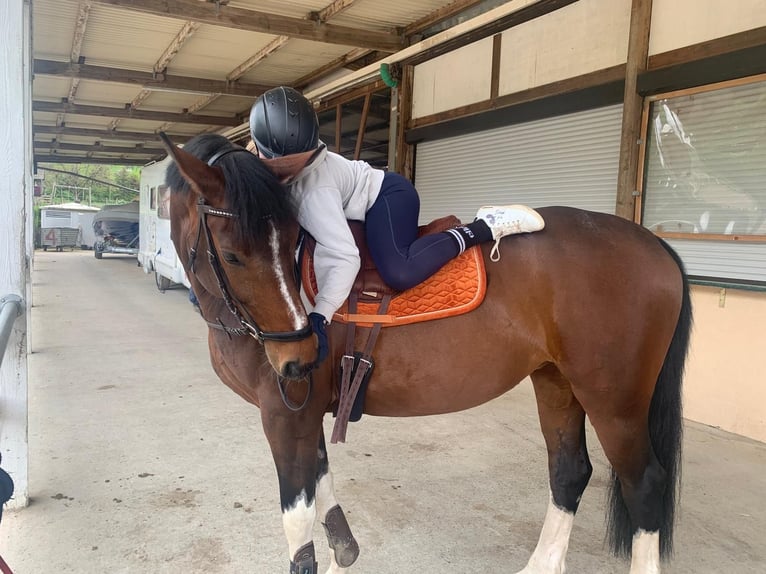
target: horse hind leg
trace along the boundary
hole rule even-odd
[[[553,364],[548,364],[531,374],[537,401],[540,422],[548,453],[550,500],[538,543],[527,565],[519,574],[562,574],[566,571],[565,563],[569,540],[576,512],[583,492],[592,474],[592,467],[587,453],[584,422],[585,412],[573,393],[570,384]]]
[[[336,499],[332,474],[330,470],[324,436],[322,433],[318,453],[317,477],[316,481],[317,515],[319,516],[326,534],[331,551],[330,556],[331,565],[326,574],[341,574],[355,562],[359,554],[359,546],[351,531],[343,511]]]

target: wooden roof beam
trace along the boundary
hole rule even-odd
[[[161,147],[153,148],[147,148],[140,146],[131,147],[119,146],[114,146],[79,144],[64,143],[56,141],[50,142],[44,142],[36,141],[34,144],[35,151],[41,150],[50,150],[73,151],[92,153],[107,153],[125,155],[144,155],[155,156],[165,154],[160,142],[157,144]]]
[[[164,0],[160,2],[153,0],[91,0],[95,3],[167,17],[194,21],[211,25],[277,35],[282,35],[314,41],[352,46],[359,46],[386,51],[397,51],[405,46],[404,36],[395,32],[381,32],[315,22],[301,18],[289,17],[240,8],[235,8],[218,4],[205,3],[194,0]]]
[[[150,142],[160,142],[159,136],[154,132],[131,132],[84,128],[78,128],[63,126],[49,126],[35,125],[33,128],[33,134],[48,134],[62,136],[84,137],[108,140]],[[181,135],[167,135],[175,143],[183,143],[192,137],[191,135],[187,136]]]
[[[85,164],[127,165],[134,166],[142,166],[147,164],[153,159],[160,159],[165,155],[164,152],[153,158],[124,158],[90,157],[69,155],[47,154],[35,154],[34,159],[36,163]]]
[[[72,114],[151,121],[223,126],[239,126],[243,119],[235,116],[211,116],[153,111],[149,111],[127,108],[118,108],[101,106],[78,105],[65,102],[55,102],[33,101],[32,108],[33,112],[47,112]]]
[[[214,94],[253,98],[275,86],[258,84],[225,81],[164,74],[89,65],[37,59],[34,62],[34,74],[41,75],[60,76],[90,80],[138,85],[150,90],[155,89],[183,92],[193,92],[203,94]]]

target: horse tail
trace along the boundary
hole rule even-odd
[[[674,334],[661,369],[650,404],[648,422],[650,439],[657,460],[666,473],[666,485],[663,495],[660,520],[660,554],[663,559],[672,555],[675,509],[680,491],[682,445],[682,404],[681,389],[692,324],[692,310],[689,285],[683,263],[677,253],[663,240],[659,239],[662,245],[678,265],[682,278],[682,303]],[[615,555],[631,556],[633,532],[632,523],[622,496],[616,474],[612,470],[612,479],[609,491],[608,542]]]

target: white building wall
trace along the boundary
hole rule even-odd
[[[489,99],[490,92],[493,40],[491,37],[453,51],[416,66],[413,88],[413,117],[420,117]]]
[[[502,33],[499,95],[509,94],[621,64],[626,63],[631,4],[631,0],[581,0],[573,4],[510,29]],[[489,99],[490,93],[493,38],[487,38],[415,66],[414,78],[412,118],[418,118]]]
[[[503,95],[517,92],[626,63],[631,7],[631,0],[582,0],[546,15],[505,31],[502,35],[500,86],[499,94]]]
[[[760,27],[766,26],[766,0],[653,0],[649,54],[653,55]]]
[[[27,326],[30,321],[31,298],[30,265],[32,249],[32,236],[26,232],[32,228],[31,109],[30,31],[29,4],[23,0],[6,0],[0,3],[0,47],[3,53],[3,64],[0,68],[0,137],[3,152],[0,156],[0,267],[0,298],[11,294],[20,297],[24,303],[24,312],[16,319],[0,369],[0,450],[2,454],[2,466],[11,476],[15,483],[15,492],[9,507],[25,506],[28,502],[28,456],[27,361],[28,345]]]

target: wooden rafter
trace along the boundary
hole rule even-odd
[[[169,44],[155,63],[153,69],[155,73],[163,72],[167,67],[170,62],[177,54],[185,43],[187,42],[200,26],[199,22],[187,21]]]
[[[161,159],[165,152],[151,158],[137,158],[133,157],[129,158],[121,157],[88,157],[86,158],[81,155],[38,154],[35,154],[35,162],[40,163],[59,163],[63,164],[68,163],[79,164],[83,163],[96,164],[121,165],[143,166],[153,159]]]
[[[180,50],[183,45],[194,33],[201,26],[197,23],[192,21],[187,21],[166,48],[153,66],[153,72],[156,74],[164,72],[170,62]],[[130,103],[131,108],[137,108],[151,95],[152,91],[144,87],[135,98]],[[121,118],[116,118],[109,124],[109,129],[115,130],[119,123]]]
[[[227,80],[232,81],[237,80],[262,61],[282,47],[289,41],[290,37],[282,35],[277,37],[262,48],[252,56],[239,65],[227,74]]]
[[[82,0],[78,7],[78,12],[72,44],[70,52],[70,62],[78,62],[80,58],[82,45],[92,4],[91,0]],[[72,77],[67,97],[68,101],[74,101],[79,85],[79,79]],[[60,114],[57,118],[57,123],[60,124],[64,123],[64,114]]]
[[[380,32],[314,22],[301,18],[289,17],[245,9],[199,2],[195,0],[164,0],[160,2],[153,0],[92,0],[96,3],[168,17],[194,21],[207,24],[269,34],[282,35],[320,42],[354,46],[362,46],[374,49],[395,51],[404,47],[404,37],[394,32]]]
[[[56,141],[52,142],[43,142],[35,141],[34,146],[35,150],[40,150],[44,151],[49,150],[76,151],[86,153],[107,153],[125,155],[144,155],[155,156],[162,153],[161,144],[157,144],[161,147],[150,148],[139,146],[132,147],[120,146],[113,146],[64,143]]]
[[[49,134],[63,136],[70,136],[94,138],[108,140],[150,142],[159,142],[160,140],[156,132],[137,132],[115,131],[100,129],[78,128],[63,126],[43,126],[37,125],[33,127],[34,134]],[[182,143],[187,140],[190,136],[168,135],[173,143]]]
[[[42,112],[65,113],[103,117],[113,117],[152,121],[223,126],[239,126],[243,119],[233,116],[211,116],[164,112],[139,110],[127,108],[118,108],[103,106],[78,105],[65,102],[54,102],[34,101],[32,105],[33,111]]]
[[[148,89],[163,89],[182,92],[211,93],[222,95],[237,96],[253,98],[274,86],[268,85],[224,81],[190,77],[169,75],[162,73],[155,74],[147,72],[81,64],[35,59],[34,64],[34,74],[39,75],[60,76],[99,81],[139,85]]]

